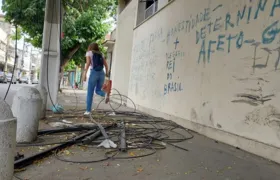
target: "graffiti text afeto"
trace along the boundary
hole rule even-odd
[[[235,13],[227,13],[222,16],[215,17],[213,16],[207,24],[201,28],[196,30],[196,44],[200,44],[200,48],[198,56],[198,63],[202,62],[210,62],[211,57],[214,53],[221,52],[230,53],[233,46],[237,49],[241,48],[246,44],[251,44],[255,42],[255,39],[248,34],[245,34],[240,25],[242,22],[242,26],[250,24],[253,21],[258,19],[265,12],[269,12],[269,16],[267,18],[273,17],[276,15],[276,11],[280,10],[280,0],[258,0],[258,2],[253,4],[254,3],[247,4],[245,5]],[[280,22],[277,20],[272,23],[267,25],[261,35],[261,39],[263,44],[269,44],[273,42],[277,37],[280,33]],[[214,32],[217,33],[216,39],[208,40],[206,36]],[[233,28],[237,28],[241,30],[237,33],[231,34],[226,32]],[[222,5],[218,6],[222,8]],[[224,33],[218,33],[222,31]],[[268,2],[272,2],[271,4]],[[248,1],[252,2],[251,0]]]

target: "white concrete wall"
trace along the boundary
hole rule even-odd
[[[164,7],[164,6],[168,4],[168,0],[158,0],[158,10],[159,10]]]
[[[266,147],[262,143],[280,148],[280,28],[280,0],[254,0],[250,1],[238,0],[176,0],[139,27],[134,32],[133,47],[128,95],[133,99],[140,109],[149,112],[156,112],[160,115],[166,117],[208,136],[242,148],[246,150],[274,160],[280,163],[280,156],[274,157],[275,149],[258,149]],[[128,27],[121,21],[120,25],[126,29],[119,32],[117,41],[123,41],[122,37],[127,36]],[[118,53],[123,52],[120,57],[130,55],[124,44],[121,51],[119,45]],[[123,68],[114,75],[122,78],[126,68]],[[128,61],[118,58],[117,63],[121,66]],[[250,140],[261,143],[253,144]],[[122,86],[124,82],[117,85]]]
[[[121,94],[128,95],[128,89],[130,73],[130,66],[132,49],[133,33],[133,29],[135,22],[137,4],[137,0],[132,0],[123,11],[119,14],[118,19],[116,35],[116,43],[114,49],[112,68],[112,78],[113,88],[115,88],[119,90]]]

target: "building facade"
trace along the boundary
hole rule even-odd
[[[41,58],[40,50],[35,48],[31,45],[25,42],[24,37],[23,39],[17,41],[17,54],[18,56],[17,61],[15,67],[15,74],[16,78],[19,78],[23,76],[27,76],[30,80],[37,79],[38,73],[38,69],[40,66],[40,56]],[[6,22],[5,23],[5,19],[4,15],[0,15],[0,71],[4,71],[7,73],[12,73],[13,71],[15,60],[15,41],[11,39],[11,36],[15,34],[15,30],[12,26],[12,25]]]
[[[280,85],[279,81],[280,73],[280,0],[274,0],[174,0],[163,0],[151,1],[133,0],[129,1],[119,0],[118,17],[115,42],[112,55],[112,73],[113,87],[132,99],[139,110],[174,121],[190,129],[214,139],[231,145],[280,163]],[[133,106],[128,100],[127,105]]]
[[[7,73],[11,72],[14,66],[14,62],[15,54],[14,44],[12,40],[11,41],[12,27],[9,23],[5,22],[4,17],[3,15],[0,15],[0,71],[6,71],[6,73]]]

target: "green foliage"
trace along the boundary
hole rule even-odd
[[[75,61],[74,60],[70,60],[70,62],[69,60],[67,64],[64,68],[64,72],[65,71],[75,70],[76,66]]]
[[[61,64],[63,65],[67,63],[69,59],[73,60],[74,64],[80,65],[82,61],[85,61],[85,53],[88,45],[92,42],[100,41],[106,34],[110,28],[110,24],[103,23],[104,20],[115,15],[116,12],[117,0],[63,0],[63,6],[65,11],[63,19],[63,28],[64,37],[62,40],[62,60]],[[5,17],[6,21],[18,25],[23,33],[28,35],[27,41],[36,47],[41,48],[43,35],[45,8],[46,0],[6,0],[2,10],[6,13]]]
[[[5,0],[5,2],[2,8],[5,13],[5,20],[15,25],[16,23],[22,30],[22,32],[27,34],[27,35],[31,37],[26,39],[26,40],[36,47],[41,47],[42,43],[44,19],[44,15],[45,0]]]
[[[65,20],[63,24],[63,28],[65,31],[65,36],[62,42],[63,52],[63,56],[65,56],[71,53],[72,49],[75,45],[80,44],[81,46],[77,52],[76,52],[72,58],[75,60],[76,64],[80,64],[82,60],[86,59],[85,58],[85,54],[87,47],[91,42],[95,42],[103,38],[108,31],[108,30],[110,26],[107,24],[103,24],[102,22],[103,18],[102,20],[101,16],[99,20],[97,16],[95,16],[95,12],[91,10],[89,10],[80,14],[79,13],[79,12],[72,11],[70,15],[65,17]],[[76,18],[74,17],[78,14],[79,14]]]
[[[17,29],[17,33],[11,34],[11,39],[14,40],[18,40],[22,39],[23,35],[22,29],[19,27]]]

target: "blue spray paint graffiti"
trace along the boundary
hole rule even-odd
[[[277,36],[280,32],[280,24],[278,19],[277,21],[276,21],[270,25],[263,31],[262,36],[262,43],[265,44],[271,44],[275,40]]]
[[[243,22],[249,24],[253,20],[258,19],[259,15],[267,9],[265,8],[269,8],[267,5],[267,0],[258,0],[257,7],[249,6],[245,5],[242,9],[237,12],[235,17],[236,21],[233,20],[234,14],[226,13],[225,18],[219,17],[210,22],[196,31],[196,44],[201,43],[198,58],[198,62],[199,64],[202,60],[205,64],[206,61],[209,62],[211,61],[211,56],[216,52],[223,52],[226,50],[227,54],[231,52],[232,44],[235,44],[236,49],[241,49],[244,44],[251,44],[255,42],[255,40],[251,38],[246,38],[245,34],[242,30],[237,34],[231,34],[225,35],[226,33],[217,35],[217,39],[213,40],[206,40],[208,35],[214,32],[218,31],[222,29],[222,24],[224,24],[224,28],[225,32],[233,28],[237,27]],[[273,42],[277,37],[280,33],[279,21],[276,21],[269,26],[265,29],[262,35],[262,44],[269,44]],[[275,0],[270,10],[270,17],[275,15],[276,8],[280,8],[280,0]]]
[[[168,83],[164,84],[164,95],[170,94],[170,93],[174,92],[178,92],[183,91],[182,83],[177,81],[181,80],[180,79],[178,75],[177,80],[175,77],[174,79],[174,75],[176,74],[176,62],[181,59],[184,55],[184,53],[180,51],[174,51],[170,53],[166,53],[166,62],[167,78],[167,82]],[[174,41],[175,46],[175,50],[177,47],[177,43],[178,45],[179,41],[177,37],[175,43]]]
[[[280,8],[280,0],[274,0],[274,1],[271,11],[270,16],[273,17],[274,15],[275,10],[276,8]]]
[[[197,27],[200,23],[209,21],[210,19],[210,10],[209,8],[205,8],[202,12],[200,12],[193,16],[194,15],[190,15],[190,17],[186,20],[184,20],[178,23],[173,27],[168,30],[166,38],[166,43],[168,44],[170,40],[170,38],[174,36],[178,33],[185,30],[185,32],[189,33],[192,30]]]
[[[177,48],[178,43],[179,44],[178,38],[177,36],[175,43],[174,41],[175,47],[175,51]]]
[[[199,52],[198,63],[200,63],[201,58],[205,64],[207,58],[207,62],[210,62],[211,56],[211,55],[217,51],[224,52],[225,48],[226,48],[227,51],[225,52],[230,53],[231,51],[231,46],[234,41],[235,41],[235,45],[237,49],[240,49],[243,45],[244,44],[250,43],[253,41],[254,43],[254,40],[244,40],[244,33],[245,32],[241,31],[237,34],[233,34],[235,35],[230,34],[226,36],[227,35],[223,34],[218,35],[217,40],[210,40],[208,41],[204,39],[202,42],[201,47]]]

